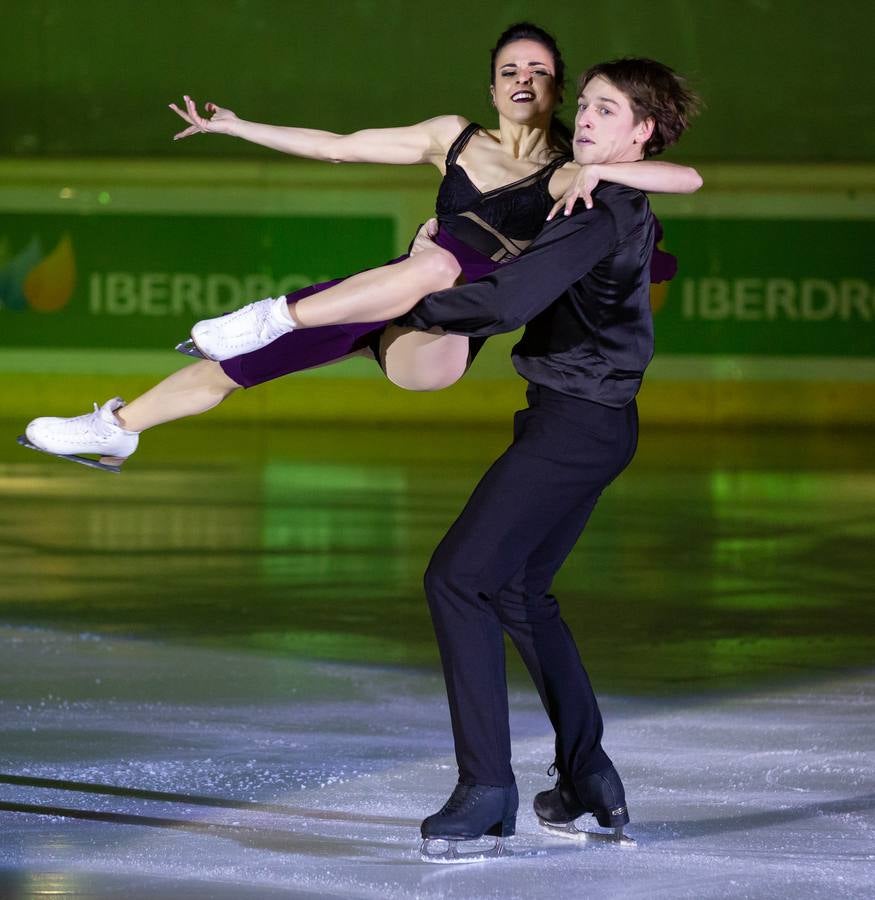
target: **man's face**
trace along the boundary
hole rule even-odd
[[[574,136],[574,160],[581,165],[603,163],[634,161],[643,158],[644,145],[652,132],[653,120],[646,119],[636,124],[630,103],[626,95],[609,81],[601,76],[594,76],[584,87],[579,97]]]

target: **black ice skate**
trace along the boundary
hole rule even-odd
[[[200,351],[192,339],[190,338],[181,342],[175,346],[175,350],[185,355],[199,359],[206,359],[205,355]]]
[[[611,767],[600,772],[589,775],[573,783],[560,773],[555,788],[537,794],[532,805],[542,827],[560,836],[578,840],[606,840],[624,847],[635,847],[635,839],[625,834],[623,830],[629,819],[622,782],[615,769]],[[612,829],[607,833],[588,831],[577,827],[574,820],[587,813],[592,814],[601,827]]]
[[[420,853],[423,860],[435,863],[460,863],[477,862],[512,855],[504,844],[504,838],[514,835],[519,793],[515,784],[508,787],[469,785],[458,783],[447,803],[438,812],[426,818],[421,825],[422,843]],[[459,850],[460,844],[476,841],[484,837],[496,837],[492,847]],[[431,849],[438,843],[438,850]]]

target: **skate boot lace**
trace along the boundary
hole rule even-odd
[[[100,405],[95,401],[93,404],[93,411],[67,420],[67,425],[75,425],[77,433],[83,435],[92,435],[96,437],[111,437],[113,434],[112,426],[102,418]]]
[[[120,425],[106,420],[102,414],[103,408],[95,401],[92,412],[67,420],[67,426],[75,424],[75,430],[70,439],[77,440],[92,440],[100,442],[110,442],[116,438],[121,429]],[[114,414],[111,409],[110,415]]]
[[[259,339],[275,338],[282,333],[282,329],[273,317],[272,310],[273,299],[268,303],[258,301],[248,304],[237,311],[230,314],[229,318],[235,321],[245,321],[253,315],[255,319],[255,325],[254,329]]]
[[[273,309],[280,300],[273,298],[266,298],[246,305],[235,311],[213,319],[208,319],[198,323],[192,328],[192,338],[199,348],[209,356],[215,355],[219,358],[227,358],[237,352],[249,352],[257,346],[271,343],[292,329],[292,325],[283,321],[282,315]]]
[[[440,812],[445,813],[453,813],[462,810],[467,804],[474,790],[472,786],[468,785],[458,784]]]

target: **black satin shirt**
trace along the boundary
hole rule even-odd
[[[653,330],[649,296],[649,267],[653,241],[653,218],[645,194],[621,185],[601,183],[593,193],[594,207],[588,211],[579,203],[570,217],[559,214],[520,256],[481,280],[425,296],[398,324],[423,330],[438,326],[450,333],[483,337],[527,327],[512,352],[515,368],[526,380],[569,395],[619,409],[634,399],[653,353]]]

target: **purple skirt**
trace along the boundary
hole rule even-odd
[[[234,381],[243,387],[252,387],[280,377],[340,359],[370,344],[381,332],[387,322],[334,325],[296,330],[257,350],[221,362],[222,369]],[[288,301],[297,301],[338,284],[345,279],[335,279],[306,287],[285,296]]]
[[[330,325],[297,330],[283,336],[267,346],[253,352],[232,358],[221,363],[223,370],[230,378],[243,387],[251,387],[287,375],[340,359],[367,346],[374,346],[388,321],[356,324]],[[496,269],[499,264],[441,230],[436,237],[436,243],[453,254],[459,262],[467,282],[483,277]],[[288,301],[293,302],[313,295],[341,283],[344,277],[311,285],[286,295]],[[406,254],[384,264],[392,265],[408,258]]]
[[[247,388],[290,374],[338,360],[366,347],[376,348],[380,335],[388,322],[379,322],[322,326],[296,330],[253,352],[232,358],[221,363],[224,372],[236,383]],[[513,262],[497,263],[444,231],[440,231],[435,240],[437,244],[452,253],[460,264],[463,277],[469,282],[486,276],[502,265],[509,265]],[[656,244],[663,237],[660,222],[656,220],[653,258],[651,262],[651,281],[658,282],[672,279],[678,265],[674,257],[656,248]],[[313,295],[341,283],[346,278],[339,278],[312,285],[286,295],[288,301],[293,302]],[[406,254],[384,264],[392,265],[408,258]]]

